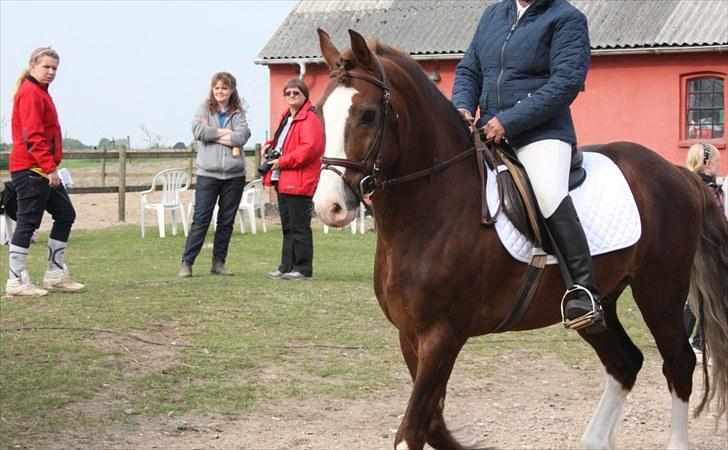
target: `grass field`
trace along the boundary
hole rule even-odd
[[[385,319],[374,297],[371,278],[376,234],[352,235],[346,231],[325,233],[315,229],[315,279],[311,282],[268,281],[264,272],[275,269],[280,255],[280,227],[255,235],[234,233],[227,264],[236,276],[222,278],[207,275],[212,251],[205,246],[193,268],[195,276],[187,280],[176,277],[185,237],[179,235],[160,239],[153,234],[142,240],[135,225],[95,231],[74,231],[66,258],[73,276],[88,285],[85,294],[54,294],[38,299],[2,299],[0,306],[0,448],[30,445],[40,437],[51,443],[54,430],[95,429],[168,415],[209,411],[234,418],[261,402],[321,395],[348,399],[393,386],[405,372],[394,327]],[[488,357],[512,349],[533,346],[574,363],[594,357],[591,349],[575,335],[555,326],[543,330],[497,335],[471,340],[460,357],[469,362],[463,370],[486,371]],[[620,307],[624,325],[641,348],[654,348],[628,293]],[[38,282],[45,268],[45,237],[31,248],[30,273]],[[6,282],[7,247],[0,247],[0,282]]]

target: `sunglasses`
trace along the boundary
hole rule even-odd
[[[301,93],[300,91],[299,91],[285,91],[284,94],[284,96],[289,96],[296,97],[302,94]]]

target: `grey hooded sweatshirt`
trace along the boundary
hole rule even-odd
[[[204,102],[197,108],[192,123],[192,131],[194,138],[198,141],[197,152],[197,175],[212,177],[218,179],[228,179],[245,175],[245,156],[242,148],[249,139],[251,134],[244,111],[239,110],[230,114],[224,128],[233,129],[230,135],[232,146],[241,148],[241,155],[235,158],[232,154],[232,148],[216,142],[217,138],[217,129],[222,128],[218,112],[211,113]],[[208,125],[204,125],[205,119]]]

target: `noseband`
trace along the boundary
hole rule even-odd
[[[338,69],[330,73],[331,78],[337,77],[341,84],[347,77],[359,79],[373,84],[382,90],[382,112],[374,138],[364,158],[359,163],[345,158],[321,157],[322,166],[321,170],[330,170],[337,174],[360,202],[380,190],[385,190],[393,186],[431,175],[441,171],[453,164],[463,160],[475,152],[477,147],[473,146],[446,161],[433,160],[433,165],[429,168],[398,177],[382,180],[380,172],[382,157],[382,139],[389,112],[393,110],[390,99],[387,76],[379,59],[371,55],[379,68],[382,76],[381,80],[371,75],[355,70],[346,69],[346,61],[340,60],[338,64]],[[354,185],[345,177],[343,172],[334,166],[344,167],[364,174],[358,185]],[[366,163],[373,157],[376,158],[370,169]],[[398,116],[394,115],[396,121]]]

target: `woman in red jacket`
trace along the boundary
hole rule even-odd
[[[281,262],[277,270],[267,274],[270,279],[303,280],[312,278],[313,241],[311,225],[313,206],[312,198],[318,184],[320,173],[320,160],[324,150],[324,134],[318,117],[308,98],[309,94],[308,88],[302,80],[296,78],[287,81],[283,90],[284,98],[289,108],[282,117],[274,137],[271,141],[266,142],[263,148],[267,163],[263,183],[267,186],[274,186],[278,195],[278,202],[283,234],[283,240]]]
[[[17,194],[17,224],[9,248],[9,277],[6,284],[6,296],[45,296],[50,288],[68,292],[81,291],[85,286],[71,280],[64,262],[64,256],[71,228],[75,218],[75,210],[58,174],[58,166],[62,159],[62,136],[55,106],[48,92],[49,85],[55,79],[59,62],[59,55],[52,48],[38,48],[31,55],[28,68],[23,71],[18,79],[14,96],[12,118],[12,137],[13,143],[9,166],[12,182]],[[33,233],[40,225],[45,210],[50,213],[54,221],[48,242],[48,265],[43,281],[44,290],[33,285],[27,270],[28,251]]]

